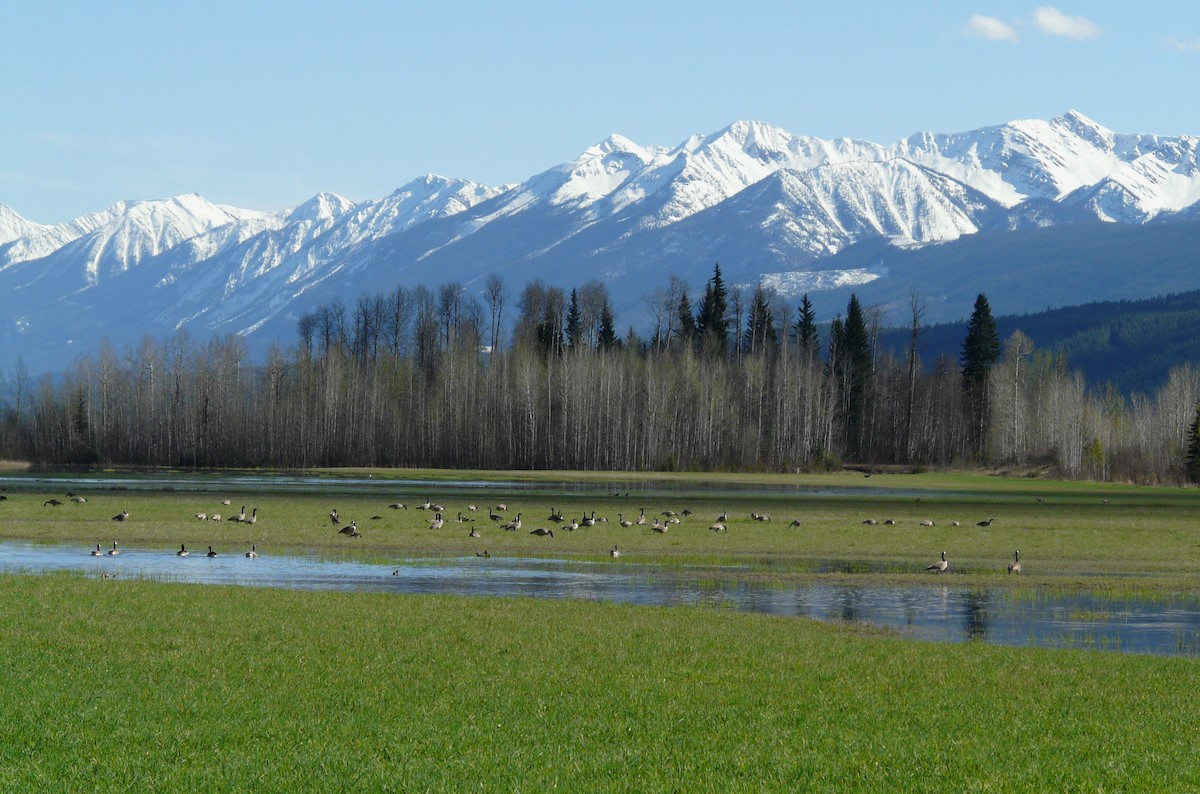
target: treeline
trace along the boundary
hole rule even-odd
[[[908,343],[901,351],[880,349],[881,312],[851,298],[845,314],[819,334],[808,298],[791,308],[766,289],[728,289],[717,266],[694,307],[686,285],[675,278],[647,300],[653,331],[617,333],[607,290],[597,281],[567,292],[538,281],[525,285],[511,308],[505,283],[493,275],[477,298],[456,284],[364,296],[350,309],[334,300],[299,319],[295,346],[271,349],[264,362],[250,363],[240,336],[196,343],[183,333],[121,352],[104,343],[62,375],[33,382],[20,365],[0,382],[0,456],[47,464],[90,463],[200,467],[422,466],[472,468],[640,470],[810,470],[855,465],[1048,467],[1061,476],[1167,483],[1184,479],[1188,436],[1200,394],[1200,373],[1190,366],[1178,368],[1157,395],[1127,400],[1114,390],[1091,391],[1060,354],[1036,350],[1019,331],[1000,343],[984,297],[980,295],[959,359],[920,360],[923,302],[913,295]]]

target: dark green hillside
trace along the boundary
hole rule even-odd
[[[1001,316],[997,318],[997,327],[1002,341],[1018,329],[1030,337],[1039,349],[1061,349],[1066,353],[1070,366],[1082,371],[1091,385],[1099,385],[1110,381],[1126,393],[1151,391],[1165,382],[1170,368],[1186,362],[1200,362],[1200,290],[1143,300],[1093,303],[1031,314]],[[927,364],[943,354],[958,358],[966,331],[966,321],[935,325],[922,329],[920,352]],[[908,343],[908,331],[895,329],[885,333],[881,340],[885,350],[902,351]]]

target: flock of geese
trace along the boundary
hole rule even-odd
[[[646,516],[644,507],[636,518],[626,518],[623,513],[617,513],[617,523],[624,528],[643,526],[661,535],[694,513],[688,509],[680,511],[666,510],[650,519]],[[609,522],[606,516],[597,516],[596,511],[585,512],[578,518],[567,518],[558,508],[551,508],[545,522],[559,525],[562,530],[572,531]],[[518,512],[515,518],[506,521],[507,504],[500,503],[486,509],[488,519],[504,531],[518,532],[524,529],[523,512]],[[220,513],[197,512],[194,519],[209,521],[227,521],[254,525],[257,521],[257,506],[248,515],[243,504],[239,512],[223,519]],[[414,505],[414,509],[433,512],[433,518],[428,520],[430,529],[439,530],[447,524],[445,507],[426,499],[423,503]],[[475,539],[482,538],[481,532],[474,526],[475,518],[458,510],[454,523],[472,524],[466,536]],[[107,551],[99,544],[89,552],[92,557],[116,557],[122,552],[116,540]],[[726,510],[707,527],[712,532],[728,532],[729,515]],[[924,569],[939,574],[948,570],[949,564],[946,551],[942,551],[939,559]],[[361,537],[355,519],[340,528],[337,533],[349,537]],[[1014,575],[1021,573],[1020,550],[1014,552],[1012,561],[1007,564],[1007,572]],[[529,535],[554,538],[554,529],[538,526],[529,531]],[[868,518],[861,522],[865,525],[897,525],[896,520]],[[765,523],[771,521],[770,515],[750,512],[751,520]],[[129,510],[124,509],[112,517],[112,521],[124,522],[130,518]],[[327,514],[335,527],[343,522],[335,507]],[[68,492],[67,499],[78,504],[87,503],[85,497]],[[43,507],[60,507],[65,503],[55,498],[50,498],[43,503]],[[182,542],[175,555],[183,559],[192,553]],[[409,507],[401,501],[386,505],[391,510],[405,510]],[[245,558],[258,558],[256,544],[244,553]],[[975,522],[978,527],[991,527],[995,517]],[[619,547],[615,544],[608,553],[613,559],[622,556]],[[465,507],[468,514],[478,512],[478,505],[470,504]],[[935,526],[934,520],[926,519],[918,523],[923,527]],[[205,557],[218,557],[217,553],[210,544]],[[789,523],[789,529],[802,526],[798,518]],[[950,521],[951,526],[961,526],[960,521]],[[485,550],[476,556],[491,557]],[[232,500],[226,499],[221,504],[230,505]],[[382,519],[381,515],[373,515],[372,520]]]

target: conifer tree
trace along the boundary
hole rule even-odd
[[[726,317],[727,309],[727,291],[722,278],[719,263],[714,265],[714,275],[707,283],[702,301],[697,313],[695,327],[703,345],[714,353],[725,354],[728,349],[729,323]]]
[[[815,319],[815,312],[812,308],[812,304],[807,293],[804,293],[799,310],[799,316],[796,326],[797,345],[801,354],[814,359],[818,351],[818,334]]]
[[[689,297],[685,289],[681,295],[677,308],[675,338],[681,347],[687,347],[691,345],[696,335],[696,321],[693,314]]]
[[[1200,405],[1198,403],[1195,416],[1188,432],[1188,446],[1186,454],[1185,466],[1186,480],[1191,483],[1200,483]]]
[[[985,295],[981,293],[977,297],[972,315],[969,321],[960,359],[965,408],[968,422],[968,442],[972,453],[977,455],[982,451],[990,416],[990,406],[988,392],[988,375],[1000,357],[1001,349],[997,328]]]
[[[600,326],[597,339],[597,346],[599,350],[609,350],[620,346],[620,340],[616,337],[614,317],[609,303],[606,301],[602,310],[601,317]]]
[[[567,344],[571,349],[576,349],[582,344],[583,330],[581,316],[576,289],[572,288],[565,327]]]

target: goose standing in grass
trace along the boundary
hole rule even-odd
[[[246,520],[245,506],[243,505],[239,513],[231,516],[226,520],[240,523]]]
[[[715,522],[714,524],[710,525],[709,530],[715,532],[727,532],[727,524],[720,522]]]
[[[194,517],[199,520],[207,520],[208,518],[207,513],[202,512],[194,514]]]
[[[406,505],[400,502],[396,502],[388,505],[387,508],[397,510],[403,509],[407,509]]]
[[[647,525],[647,520],[644,514],[644,508],[641,507],[639,517],[633,522],[637,525]]]
[[[595,511],[591,511],[590,517],[586,515],[581,518],[580,522],[581,526],[587,527],[591,527],[596,524]]]
[[[570,521],[563,524],[563,529],[565,529],[572,532],[576,530],[581,526],[579,524],[576,520],[572,519]]]
[[[503,521],[504,516],[496,512],[494,508],[489,508],[489,519],[495,522]]]
[[[211,545],[210,545],[207,552],[206,557],[210,558],[214,558],[218,556]]]
[[[440,529],[444,526],[444,521],[441,513],[436,513],[434,519],[430,520],[430,528],[435,530]]]
[[[660,521],[656,518],[652,526],[651,527],[652,531],[659,533],[664,533],[668,531],[669,527],[667,524]]]
[[[500,503],[495,506],[495,509],[501,511],[507,511],[507,505],[504,503]]]
[[[610,553],[611,558],[618,558],[622,555],[620,551],[615,544]]]
[[[992,523],[997,519],[994,518],[991,518],[977,522],[977,526],[982,527],[990,527]]]
[[[339,534],[343,534],[352,537],[357,537],[361,534],[357,531],[356,524],[356,520],[350,523],[350,525],[343,527],[339,530]]]
[[[68,495],[71,502],[78,504],[86,503],[87,501],[85,497],[78,495],[72,495]]]
[[[128,519],[130,514],[126,508],[120,513],[112,517],[112,521],[124,521]]]
[[[416,509],[421,510],[428,510],[432,508],[432,503],[427,497],[425,501],[421,504],[416,506]]]
[[[516,531],[522,529],[522,519],[521,521],[522,514],[518,513],[517,517],[513,520],[502,525],[502,528],[507,531]]]
[[[221,519],[221,515],[215,513],[209,517],[209,520],[214,521],[218,521],[218,523]]]
[[[877,520],[873,518],[869,518],[861,522],[865,525],[872,525],[872,526],[877,524]]]
[[[1014,552],[1014,561],[1008,564],[1007,569],[1008,573],[1012,573],[1019,574],[1021,571],[1021,564],[1019,558],[1019,550]]]
[[[728,522],[728,515],[726,511],[716,518],[716,523],[720,523],[725,524]]]
[[[924,570],[929,571],[934,571],[939,574],[947,570],[948,564],[945,551],[942,551],[940,560],[929,566]]]
[[[42,507],[49,506],[61,506],[63,503],[59,500],[55,498],[50,499],[45,501]]]
[[[256,549],[256,545],[252,544],[251,550],[245,552],[245,557],[250,558],[257,558],[258,554]]]
[[[624,519],[622,514],[618,512],[619,525],[626,528],[633,526],[633,521]]]
[[[542,536],[548,536],[553,537],[553,531],[551,530],[539,527],[531,531],[529,534],[533,535]]]
[[[935,521],[927,519],[920,522],[920,526],[925,527],[931,527],[935,526]]]
[[[257,508],[255,507],[252,512],[250,516],[243,519],[243,523],[247,523],[252,525],[256,523],[257,517]]]
[[[180,550],[176,552],[176,556],[181,558],[189,556],[190,552],[186,548],[185,544],[181,543]]]
[[[751,513],[752,518],[757,521],[762,522],[769,522],[770,518],[768,514],[763,514]]]
[[[476,528],[472,527],[468,533],[468,537],[473,538],[477,538],[481,537],[480,533]]]
[[[222,500],[222,506],[227,506],[231,504],[231,500],[230,499],[226,499]]]
[[[90,552],[91,556],[103,556],[103,552],[101,548],[100,544],[97,544],[95,549]]]
[[[549,516],[546,520],[558,523],[562,523],[565,519],[564,515],[561,512],[554,508],[552,508]]]
[[[107,556],[119,556],[120,552],[117,541],[114,540],[111,549],[107,551]]]
[[[798,519],[794,519],[789,523],[789,528],[793,528],[800,527],[801,523]]]
[[[340,523],[340,519],[336,507],[329,512],[329,516],[332,524],[336,524]]]

